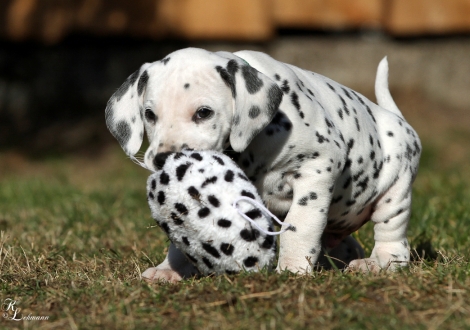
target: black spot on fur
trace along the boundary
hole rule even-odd
[[[300,198],[298,202],[298,204],[302,206],[306,206],[308,201],[308,197],[306,196],[301,198]]]
[[[216,182],[217,181],[217,177],[215,176],[208,178],[202,183],[201,188],[203,188],[207,186],[208,184],[212,184]]]
[[[232,222],[226,219],[219,219],[217,223],[219,226],[224,228],[228,228],[231,226]]]
[[[169,176],[166,172],[162,171],[162,173],[160,175],[160,184],[168,185],[169,181]]]
[[[171,57],[167,57],[161,60],[161,62],[165,65],[169,62],[170,58]]]
[[[376,123],[376,120],[369,106],[367,104],[366,107],[367,111],[373,120],[374,123]]]
[[[178,181],[182,181],[183,178],[187,170],[191,164],[191,163],[180,164],[176,169],[176,174]]]
[[[245,213],[246,216],[253,220],[262,216],[262,214],[260,210],[258,209],[254,209],[252,210],[251,210]]]
[[[138,83],[137,88],[139,97],[141,95],[146,87],[148,82],[149,76],[147,71],[144,71],[140,77]]]
[[[185,89],[188,89],[190,86],[189,82],[188,84],[187,82],[184,86]]]
[[[212,269],[213,267],[212,263],[205,257],[203,257],[202,260],[206,265],[208,268]]]
[[[342,87],[342,89],[345,94],[349,99],[353,100],[353,99],[350,94],[346,89]]]
[[[341,108],[337,110],[339,116],[343,121],[343,112]]]
[[[374,164],[374,169],[373,178],[376,179],[378,178],[381,171],[383,167],[383,162],[384,161],[381,161],[378,166],[376,161]]]
[[[204,218],[208,216],[210,213],[210,209],[206,207],[203,208],[202,208],[198,211],[198,215],[200,218]]]
[[[149,199],[152,199],[153,201],[154,197],[154,194],[151,192],[150,191],[148,195]]]
[[[256,240],[259,236],[260,234],[258,230],[254,229],[250,230],[245,228],[240,232],[240,236],[246,241],[250,242]]]
[[[251,267],[255,266],[258,261],[258,258],[253,256],[252,256],[245,258],[243,262],[245,266],[246,267]]]
[[[231,170],[228,170],[225,175],[224,177],[225,181],[229,182],[233,182],[234,174],[235,173]]]
[[[193,186],[191,186],[188,188],[188,192],[190,196],[194,199],[199,199],[200,195],[199,191]]]
[[[222,159],[222,158],[219,157],[215,155],[213,155],[213,157],[219,164],[223,166],[224,164],[225,166],[225,164]]]
[[[131,136],[132,132],[130,126],[126,121],[122,120],[122,121],[117,122],[113,128],[112,129],[112,133],[113,135],[118,141],[121,146],[125,146],[128,142]]]
[[[166,197],[165,199],[165,195],[163,191],[159,191],[158,193],[157,200],[161,206],[162,205],[163,205],[165,201]]]
[[[343,171],[344,173],[349,167],[350,169],[350,167],[352,163],[351,159],[348,158],[346,161],[346,162],[344,166]]]
[[[228,243],[222,243],[220,247],[221,252],[225,254],[226,255],[232,255],[232,254],[234,250],[234,246]]]
[[[207,243],[202,243],[202,245],[203,249],[214,257],[216,258],[220,258],[220,255],[216,248],[215,248],[211,245]]]
[[[174,206],[177,211],[181,214],[187,214],[188,212],[188,210],[184,204],[180,203],[175,203]]]
[[[357,186],[361,187],[362,191],[365,191],[367,189],[368,185],[369,178],[368,176],[363,179],[363,180],[358,182],[357,185]]]
[[[261,88],[263,85],[263,81],[258,77],[258,73],[257,70],[252,67],[248,65],[244,65],[246,66],[242,66],[242,75],[245,81],[246,88],[249,93],[250,94],[254,94],[258,92]]]
[[[252,106],[249,111],[249,116],[252,120],[253,119],[257,117],[258,117],[261,111],[259,107],[257,106]]]
[[[273,84],[269,89],[267,94],[267,98],[268,102],[267,101],[266,115],[270,118],[271,118],[275,115],[282,100],[283,94],[279,87],[275,84]]]
[[[274,242],[274,236],[270,235],[267,235],[261,246],[261,247],[265,249],[269,249],[273,246]]]
[[[238,69],[238,65],[235,60],[230,60],[227,65],[227,69],[223,68],[224,67],[218,66],[216,68],[217,73],[218,72],[222,79],[225,83],[231,90],[233,98],[235,98],[237,94],[236,91],[235,81],[234,74]]]
[[[349,150],[353,148],[354,144],[354,139],[350,139],[347,144],[347,146]]]
[[[241,173],[237,173],[237,176],[243,180],[249,182],[249,180],[245,175]]]
[[[253,193],[243,190],[241,193],[241,195],[252,199],[255,199],[255,197]]]
[[[359,132],[360,131],[360,127],[359,122],[357,117],[355,117],[355,121],[357,130]]]
[[[188,247],[190,244],[190,243],[188,239],[188,238],[183,236],[182,239],[182,240]]]
[[[291,102],[298,111],[300,110],[300,104],[299,102],[297,93],[293,91],[291,94]]]
[[[173,220],[176,225],[182,225],[184,222],[178,215],[172,212],[170,216]]]
[[[287,80],[284,80],[283,83],[280,88],[281,89],[283,93],[288,94],[290,90],[289,84]]]
[[[329,138],[328,140],[325,136],[321,135],[317,130],[316,134],[317,140],[318,138],[318,143],[320,143],[320,144],[326,141],[327,142],[329,142]]]
[[[195,152],[196,153],[192,153],[190,156],[190,157],[195,159],[199,161],[202,161],[203,158],[202,157],[200,154]]]
[[[235,59],[234,61],[232,58],[227,64],[227,70],[229,73],[229,74],[233,76],[238,72],[239,68],[238,64]]]
[[[213,195],[209,195],[208,197],[208,201],[215,207],[219,207],[220,205],[220,201]]]
[[[165,152],[161,153],[158,153],[153,159],[153,164],[155,168],[159,170],[163,168],[167,159],[171,154],[171,152]],[[175,155],[175,159],[177,159],[176,157]]]
[[[160,225],[161,228],[165,231],[167,235],[170,233],[170,229],[167,223],[166,222],[162,222]]]
[[[154,178],[151,182],[151,189],[154,190],[156,189],[156,181]]]

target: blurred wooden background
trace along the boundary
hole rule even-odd
[[[258,41],[268,40],[274,36],[279,29],[300,29],[337,31],[358,30],[378,30],[393,36],[412,36],[454,34],[470,32],[470,0],[235,0],[75,0],[1,0],[0,8],[0,37],[12,40],[36,40],[55,44],[71,33],[85,33],[95,35],[124,35],[156,39],[175,37],[189,39],[212,40],[235,40]]]

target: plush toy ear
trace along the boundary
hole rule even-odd
[[[109,130],[118,141],[127,155],[132,156],[138,152],[142,144],[144,132],[142,100],[142,96],[146,88],[149,76],[146,70],[151,64],[147,62],[138,70],[128,77],[126,80],[112,96],[109,100],[105,111],[106,123]]]
[[[258,133],[266,127],[275,115],[282,100],[283,93],[276,83],[265,75],[249,65],[246,61],[232,54],[224,52],[218,52],[220,56],[231,58],[225,68],[217,65],[216,69],[226,84],[230,87],[234,101],[234,110],[230,136],[230,144],[235,151],[240,152],[244,150]]]

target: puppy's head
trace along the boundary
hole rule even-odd
[[[145,64],[128,78],[109,100],[106,109],[106,122],[108,128],[128,155],[133,156],[140,149],[145,129],[150,143],[144,159],[147,166],[153,167],[153,159],[159,153],[178,151],[185,148],[222,151],[227,139],[235,151],[242,152],[252,140],[271,120],[275,114],[282,99],[282,92],[275,82],[252,67],[239,57],[227,52],[212,53],[201,49],[188,48],[174,52],[160,61]]]

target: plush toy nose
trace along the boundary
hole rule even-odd
[[[164,152],[156,155],[153,161],[154,166],[157,170],[161,170],[164,165],[166,161],[166,160],[171,153],[172,152]]]

